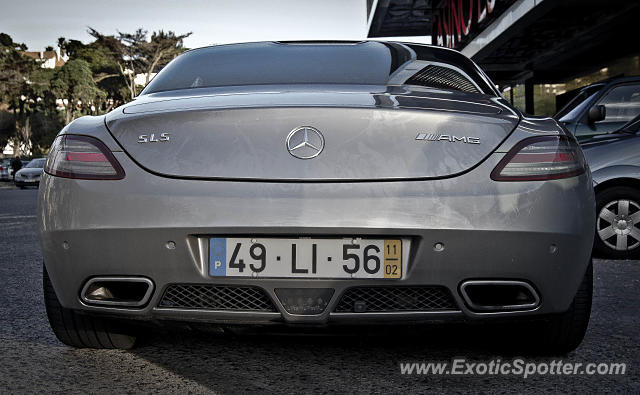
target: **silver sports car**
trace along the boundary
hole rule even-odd
[[[534,322],[536,339],[523,337],[522,342],[539,342],[553,352],[565,352],[579,346],[589,321],[592,287],[591,251],[595,224],[595,203],[590,173],[574,137],[550,118],[525,118],[502,98],[490,80],[473,62],[454,50],[413,44],[373,42],[268,42],[216,46],[189,51],[169,63],[135,100],[103,116],[78,118],[61,131],[50,150],[39,193],[39,231],[44,259],[43,282],[48,318],[57,337],[70,346],[103,348],[133,346],[140,321],[178,320],[226,324],[262,324],[313,325],[399,323],[455,319],[490,322],[496,319]]]

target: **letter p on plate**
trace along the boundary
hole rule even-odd
[[[222,277],[226,276],[226,238],[211,238],[209,245],[209,275],[216,277]]]

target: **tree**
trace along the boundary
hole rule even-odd
[[[49,146],[61,126],[82,115],[108,112],[114,107],[134,98],[137,93],[135,75],[144,74],[146,82],[167,63],[184,50],[183,40],[191,34],[178,35],[170,31],[153,32],[149,39],[146,30],[139,29],[133,34],[104,35],[89,27],[89,32],[96,40],[86,45],[78,40],[59,38],[57,44],[61,51],[69,55],[69,59],[64,66],[53,69],[42,68],[34,59],[23,54],[27,47],[23,44],[15,43],[9,34],[0,33],[0,146],[4,146],[8,141],[14,141],[14,147],[39,153]]]
[[[72,58],[76,57],[79,50],[86,46],[81,41],[72,39],[68,40],[63,37],[58,37],[58,47],[68,55]]]
[[[11,139],[15,137],[16,131],[16,122],[14,114],[13,114],[8,111],[0,111],[0,147],[4,148]]]
[[[112,36],[104,36],[98,34],[95,41],[86,45],[76,40],[68,40],[63,37],[58,39],[58,46],[64,51],[73,59],[80,59],[84,60],[88,63],[93,74],[93,78],[98,88],[105,92],[105,96],[102,103],[96,103],[100,112],[108,112],[114,107],[124,103],[129,96],[127,86],[124,78],[120,71],[119,62],[121,60],[120,51],[120,42]]]
[[[168,63],[184,51],[183,40],[192,34],[191,32],[182,35],[176,36],[174,32],[170,31],[165,32],[161,30],[157,32],[153,32],[150,41],[143,44],[141,50],[144,60],[142,69],[146,76],[145,84],[148,84],[151,78],[151,74],[157,72]]]
[[[23,50],[23,51],[27,49],[26,45],[22,43],[15,43],[11,37],[11,36],[5,33],[0,33],[0,45],[6,47],[10,47],[16,49]]]
[[[96,86],[89,64],[85,60],[79,59],[73,59],[68,61],[65,65],[55,71],[51,84],[51,89],[57,98],[63,99],[63,103],[65,112],[65,124],[74,119],[77,111],[93,112],[92,107],[107,95]]]
[[[145,74],[145,85],[149,82],[153,73],[157,72],[170,61],[185,50],[183,40],[192,34],[191,32],[181,35],[177,35],[172,31],[160,31],[152,33],[150,40],[147,40],[147,31],[139,28],[133,33],[125,33],[119,32],[117,37],[103,35],[93,28],[89,28],[89,34],[96,38],[96,42],[102,42],[118,55],[118,63],[121,74],[125,79],[131,98],[135,97],[137,93],[135,78],[137,74],[141,73]]]
[[[10,36],[0,32],[0,101],[6,103],[9,107],[18,108],[18,101],[21,95],[28,91],[28,77],[32,71],[37,68],[36,62],[32,59],[22,55],[20,51],[27,49],[24,44],[14,43]]]
[[[32,154],[35,156],[43,155],[50,146],[58,133],[64,125],[64,124],[55,112],[37,111],[30,115],[30,123],[32,132],[31,139]]]
[[[56,97],[51,88],[51,82],[54,78],[57,70],[45,68],[39,68],[32,72],[29,78],[31,90],[31,97],[28,101],[31,105],[32,112],[28,117],[28,121],[30,128],[30,147],[32,155],[41,155],[48,149],[59,130],[64,126],[64,122],[56,102]]]
[[[134,34],[122,33],[119,32],[119,40],[121,44],[120,48],[122,56],[119,64],[119,68],[121,73],[125,79],[127,87],[130,93],[131,99],[135,98],[137,93],[135,80],[136,70],[141,69],[143,65],[141,49],[146,41],[146,36],[147,32],[139,28]]]
[[[4,33],[0,33],[0,102],[5,103],[6,107],[13,116],[14,124],[14,136],[9,139],[16,139],[15,146],[20,147],[21,145],[28,149],[30,144],[30,133],[29,118],[32,103],[29,100],[32,91],[29,80],[30,74],[39,67],[34,60],[25,56],[20,52],[26,50],[26,45],[13,42],[12,38],[8,35]]]

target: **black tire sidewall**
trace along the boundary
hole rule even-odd
[[[83,314],[78,314],[73,310],[65,308],[61,305],[49,276],[45,265],[43,265],[43,290],[46,314],[52,330],[57,338],[64,344],[78,348],[111,349],[115,348],[122,349],[130,349],[135,345],[136,337],[136,331],[129,325]]]
[[[601,191],[596,194],[596,221],[599,221],[598,216],[603,207],[616,200],[623,199],[631,200],[640,205],[640,190],[631,187],[623,186],[616,186]],[[640,257],[640,247],[636,247],[635,249],[628,251],[618,251],[606,245],[601,239],[597,232],[597,225],[594,240],[594,252],[600,257],[604,257],[622,259],[634,259]]]

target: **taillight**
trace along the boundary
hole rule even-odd
[[[586,172],[586,164],[582,152],[575,141],[564,136],[539,136],[525,139],[511,149],[491,173],[491,179],[498,181],[530,181],[560,179],[578,175]]]
[[[123,179],[125,175],[124,171],[110,150],[99,140],[93,137],[72,135],[63,135],[56,138],[52,146],[45,164],[45,171],[52,175],[66,178],[100,180],[114,180]]]

